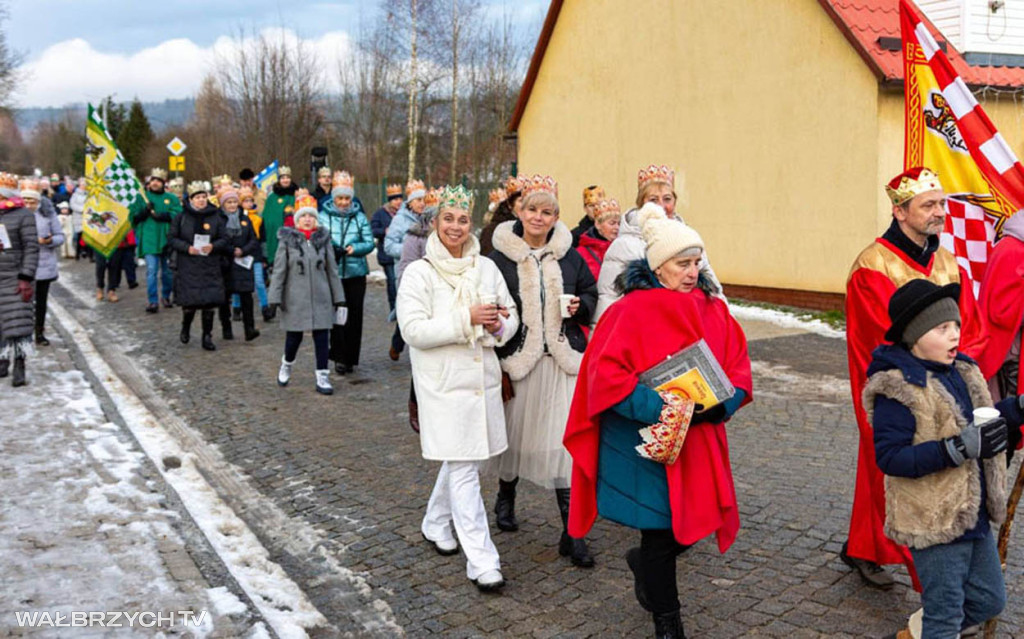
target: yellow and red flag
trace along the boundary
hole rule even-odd
[[[1024,206],[1024,168],[958,74],[909,0],[900,0],[900,15],[905,84],[905,168],[927,166],[938,174],[948,197],[946,227],[941,244],[953,253],[971,280],[977,296],[993,244],[1006,219]]]

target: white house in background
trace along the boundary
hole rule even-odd
[[[973,65],[1012,66],[1024,67],[1024,3],[1019,0],[917,0],[916,4],[942,33],[962,54],[967,63]]]

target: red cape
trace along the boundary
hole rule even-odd
[[[1020,329],[1024,315],[1024,242],[1006,234],[995,246],[990,256],[979,296],[980,315],[985,324],[988,338],[987,348],[975,355],[985,379],[993,377],[1002,366]],[[1024,376],[1018,376],[1017,394],[1024,392]]]
[[[745,404],[752,398],[752,378],[745,336],[721,300],[707,297],[703,292],[682,293],[661,289],[633,291],[609,308],[601,319],[584,354],[563,442],[574,460],[571,490],[569,532],[574,537],[585,537],[597,517],[596,490],[601,414],[628,396],[636,386],[640,374],[673,353],[703,337],[733,383],[747,394]],[[690,545],[715,532],[722,553],[733,543],[739,528],[739,518],[724,424],[702,424],[691,426],[677,462],[666,468],[674,536],[679,543]]]
[[[884,342],[884,335],[891,324],[888,314],[888,304],[893,293],[910,279],[927,279],[941,285],[958,282],[962,285],[959,303],[962,323],[961,350],[973,358],[984,349],[985,339],[969,279],[964,271],[956,265],[954,257],[943,249],[933,255],[927,267],[922,267],[884,239],[879,239],[858,257],[847,284],[846,311],[848,360],[853,405],[860,436],[855,492],[848,539],[848,555],[882,564],[906,563],[917,588],[917,579],[909,549],[890,541],[884,534],[885,508],[884,477],[876,463],[872,430],[862,403],[862,395],[873,350]]]

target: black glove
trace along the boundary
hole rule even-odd
[[[280,303],[269,303],[268,306],[270,310],[272,313],[276,313],[279,309],[281,307]]]
[[[695,424],[709,423],[714,424],[720,423],[724,421],[726,417],[726,411],[723,403],[706,410],[694,413],[690,423]]]
[[[140,223],[146,220],[152,213],[152,209],[151,205],[148,205],[145,207],[135,215],[135,222]]]

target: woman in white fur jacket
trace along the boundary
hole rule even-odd
[[[503,344],[518,330],[518,313],[500,271],[490,259],[479,255],[479,244],[471,231],[472,194],[461,186],[443,188],[434,232],[428,236],[424,258],[413,263],[404,271],[397,297],[396,310],[401,333],[408,344],[419,411],[420,438],[423,458],[442,463],[420,530],[440,555],[456,554],[460,542],[467,558],[467,576],[483,591],[492,593],[504,585],[499,556],[491,538],[479,480],[479,463],[504,452],[508,447],[501,390],[501,369],[493,347]],[[448,525],[453,521],[455,536]]]

